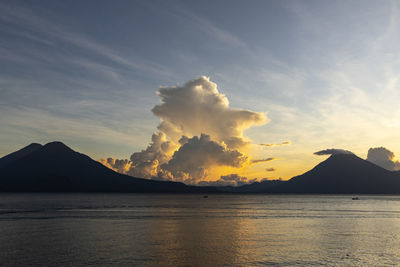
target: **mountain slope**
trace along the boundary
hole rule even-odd
[[[10,163],[22,158],[31,153],[41,148],[43,146],[42,145],[37,143],[33,143],[15,152],[9,154],[0,159],[0,168],[1,168],[9,164]]]
[[[213,187],[203,187],[187,186],[182,183],[150,180],[131,177],[117,173],[98,162],[83,154],[76,152],[60,142],[52,142],[43,146],[39,144],[32,144],[6,156],[0,159],[0,191],[55,192],[167,192],[190,193],[202,192],[271,193],[296,193],[303,194],[310,193],[333,194],[359,194],[363,193],[378,194],[400,194],[400,173],[389,171],[351,154],[341,154],[333,155],[302,175],[294,177],[288,181],[269,181],[241,186],[236,188],[226,187],[217,188]]]
[[[117,173],[98,162],[83,154],[74,151],[60,142],[52,142],[43,146],[23,155],[21,153],[6,165],[0,168],[0,191],[41,191],[94,192],[196,192],[202,190],[196,188],[187,186],[182,183],[150,180],[131,177]],[[0,160],[9,157],[11,154]]]
[[[337,154],[331,156],[326,160],[319,164],[311,170],[299,176],[294,177],[287,182],[272,189],[270,192],[279,193],[320,193],[324,194],[328,193],[335,194],[367,193],[374,194],[400,194],[400,176],[395,173],[382,168],[372,163],[362,159],[352,154]]]

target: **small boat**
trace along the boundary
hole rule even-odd
[[[203,198],[208,198],[208,196],[206,195],[204,195]]]
[[[352,200],[359,200],[359,198],[357,197],[353,197]]]

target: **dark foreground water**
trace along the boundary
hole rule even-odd
[[[275,196],[253,195],[209,195],[208,199],[200,195],[73,194],[0,194],[0,265],[132,265],[155,266],[202,266],[329,265],[383,266],[400,264],[400,196],[359,196],[360,200],[352,200],[350,196]]]

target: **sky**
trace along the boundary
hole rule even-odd
[[[365,159],[370,148],[384,147],[395,154],[400,154],[400,105],[400,54],[398,47],[400,36],[400,4],[396,1],[166,1],[44,1],[0,1],[0,157],[34,142],[43,143],[58,140],[97,160],[109,158],[130,160],[134,154],[136,158],[152,144],[152,134],[167,134],[164,141],[175,139],[173,149],[166,154],[165,169],[175,176],[177,161],[169,161],[183,143],[169,131],[164,132],[159,126],[174,120],[165,109],[157,114],[154,107],[166,105],[176,98],[163,96],[160,88],[166,88],[172,96],[180,88],[193,93],[190,83],[196,81],[222,101],[221,112],[202,116],[195,115],[190,105],[178,114],[187,114],[183,122],[198,121],[209,126],[178,132],[186,137],[184,144],[207,144],[242,159],[240,167],[236,169],[237,161],[224,164],[230,169],[201,175],[229,178],[233,175],[250,179],[288,179],[310,169],[325,158],[313,152],[331,148],[348,150]],[[217,113],[222,126],[231,117],[220,114],[235,114],[244,109],[261,120],[243,119],[247,126],[238,126],[228,134],[222,134],[217,125],[205,123]],[[240,138],[247,146],[234,147],[230,142],[231,138]],[[263,146],[258,144],[282,144],[273,146]],[[207,109],[209,103],[198,106]],[[186,175],[191,173],[185,164]]]

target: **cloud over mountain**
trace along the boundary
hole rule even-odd
[[[106,159],[100,159],[99,162],[111,169],[112,169],[117,172],[124,174],[128,174],[131,169],[131,166],[132,162],[126,159],[120,159],[108,158]]]
[[[400,170],[400,162],[395,160],[395,154],[391,151],[383,147],[377,147],[375,148],[370,148],[368,151],[367,160],[375,164],[388,170],[393,171]]]
[[[317,155],[327,155],[344,154],[353,154],[352,152],[347,150],[341,149],[337,149],[331,148],[333,149],[327,149],[315,152],[314,154]]]

